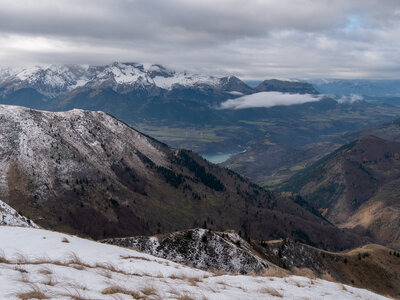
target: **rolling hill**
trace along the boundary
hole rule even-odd
[[[400,143],[383,139],[373,136],[366,136],[340,148],[309,167],[297,173],[281,186],[281,190],[299,193],[312,205],[320,211],[330,221],[342,228],[354,228],[362,234],[366,234],[387,245],[399,247],[400,243],[399,189],[400,171]]]

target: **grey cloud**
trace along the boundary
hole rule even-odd
[[[265,107],[267,108],[277,106],[288,106],[298,104],[303,104],[303,103],[320,101],[323,96],[317,96],[306,94],[292,94],[276,92],[260,92],[254,94],[248,95],[234,99],[227,100],[220,105],[219,109],[240,109],[261,107]]]
[[[160,63],[175,68],[217,75],[233,74],[246,79],[259,79],[273,77],[313,78],[318,77],[374,78],[399,77],[400,48],[400,2],[392,0],[335,0],[252,0],[248,1],[234,0],[115,0],[111,1],[105,0],[0,0],[0,64],[33,63],[107,63],[118,60]],[[23,46],[26,40],[34,40],[27,46]]]

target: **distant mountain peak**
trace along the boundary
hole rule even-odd
[[[268,79],[270,80],[265,80],[258,85],[255,90],[259,92],[264,91],[275,91],[287,93],[304,94],[313,94],[315,95],[320,93],[309,83],[296,81],[292,81],[273,79]]]

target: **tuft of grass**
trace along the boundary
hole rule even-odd
[[[53,271],[48,267],[44,267],[42,268],[37,272],[43,275],[49,275],[53,274]]]
[[[212,271],[212,272],[214,275],[215,276],[219,276],[226,275],[226,273],[223,269],[220,269],[216,270]]]
[[[189,282],[192,286],[197,286],[197,282],[198,283],[203,281],[203,279],[199,277],[186,276],[188,275],[183,274],[175,275],[177,274],[173,274],[169,276],[170,279],[177,280],[181,280]]]
[[[61,241],[64,243],[70,243],[68,239],[65,237],[63,237]]]
[[[90,299],[84,296],[81,291],[80,292],[77,288],[73,288],[73,290],[69,290],[68,288],[68,293],[61,296],[65,296],[71,298],[73,300],[90,300]]]
[[[51,276],[48,276],[42,283],[42,284],[50,286],[54,286],[58,284],[58,281]]]
[[[134,259],[148,261],[152,261],[148,258],[137,256],[121,256],[122,259]]]
[[[272,288],[270,288],[264,287],[266,288],[261,288],[259,291],[259,292],[264,294],[268,294],[272,296],[281,298],[283,297],[282,294],[281,294],[276,290]]]
[[[118,268],[114,264],[110,263],[98,263],[96,264],[95,264],[94,268],[99,268],[110,271],[111,272],[118,273],[126,275],[132,275],[123,271]]]
[[[8,259],[7,260],[4,253],[1,249],[0,251],[0,263],[8,264],[10,263]]]
[[[183,295],[179,297],[178,296],[177,300],[195,300],[195,299],[187,295]]]
[[[187,277],[186,280],[188,282],[193,286],[197,286],[198,283],[203,281],[202,280],[202,279],[198,277]]]
[[[75,252],[71,252],[68,257],[68,264],[84,265],[83,266],[85,265],[82,261],[77,255]]]
[[[89,265],[84,263],[77,255],[76,253],[72,252],[69,255],[67,263],[69,266],[74,268],[78,270],[82,270],[86,268],[86,267],[90,267]]]
[[[157,295],[157,293],[154,287],[146,287],[140,291],[142,292],[142,293],[147,296],[156,295]]]
[[[44,294],[37,286],[32,284],[30,288],[30,290],[16,294],[16,297],[23,300],[34,299],[49,299],[49,297]]]
[[[129,290],[120,286],[111,286],[106,288],[102,291],[103,296],[104,295],[123,294],[131,296],[135,299],[140,299],[142,298],[139,293],[131,290]]]
[[[107,278],[110,279],[112,278],[112,272],[109,270],[105,269],[101,269],[97,271],[98,274]]]
[[[21,253],[17,253],[16,255],[16,259],[15,259],[14,263],[21,264],[26,264],[30,261],[29,260],[26,255],[25,255]]]
[[[266,269],[265,269],[263,274],[262,275],[262,276],[273,277],[283,278],[288,276],[290,275],[289,272],[281,268],[276,267],[272,268],[273,267]]]
[[[314,273],[311,269],[307,268],[295,268],[294,267],[293,272],[294,275],[306,277],[310,279],[315,279],[316,277]]]

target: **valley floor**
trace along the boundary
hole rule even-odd
[[[228,275],[202,271],[121,247],[104,244],[55,232],[32,228],[0,226],[0,299],[153,299],[272,299],[276,298],[303,299],[388,299],[372,292],[322,280],[296,276],[285,277]]]

